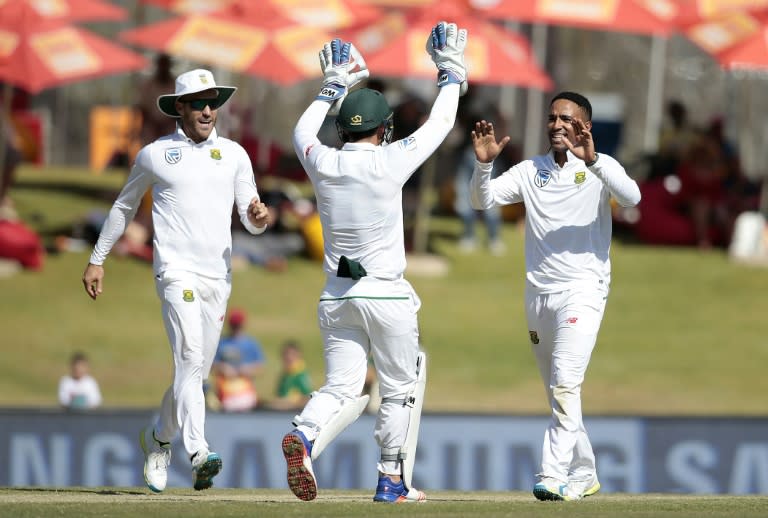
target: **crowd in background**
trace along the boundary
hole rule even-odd
[[[727,141],[723,118],[714,116],[704,127],[693,126],[686,106],[679,100],[669,100],[666,105],[665,121],[659,132],[658,152],[644,157],[642,167],[630,167],[630,172],[641,184],[643,198],[639,208],[625,210],[616,207],[615,220],[618,235],[647,244],[727,248],[733,233],[734,222],[741,212],[758,210],[761,184],[744,176],[735,143]],[[322,233],[313,201],[307,194],[305,175],[292,151],[274,142],[263,143],[257,135],[250,133],[245,119],[253,114],[234,103],[226,120],[237,120],[221,131],[231,131],[251,156],[263,198],[273,212],[274,225],[265,235],[253,236],[243,230],[233,216],[233,264],[235,268],[262,267],[271,272],[285,272],[290,257],[301,256],[316,260],[322,259]],[[469,134],[474,121],[488,118],[503,132],[513,121],[506,120],[492,102],[470,94],[461,99],[456,126],[437,154],[436,172],[425,184],[438,190],[437,203],[429,210],[458,217],[461,222],[460,234],[456,238],[459,252],[474,253],[483,242],[491,254],[503,255],[506,248],[500,232],[505,223],[520,221],[522,208],[478,212],[469,207],[467,187],[473,164]],[[70,229],[63,229],[54,241],[46,244],[14,211],[12,188],[17,167],[26,158],[13,131],[6,131],[4,163],[0,194],[0,266],[3,272],[42,268],[46,252],[79,251],[91,246],[107,214],[103,209],[88,210]],[[173,120],[158,115],[154,102],[156,94],[173,90],[173,62],[167,55],[156,57],[154,74],[141,81],[141,90],[152,94],[141,97],[148,102],[135,107],[143,120],[138,137],[142,145],[173,131]],[[394,108],[395,140],[411,133],[427,116],[427,105],[417,93],[391,87],[383,81],[371,78],[369,86],[383,91]],[[149,194],[115,250],[116,254],[152,262],[151,200]],[[412,247],[416,212],[423,199],[424,181],[420,170],[408,181],[403,194],[407,246]],[[520,143],[511,142],[496,165],[496,175],[521,159]],[[340,144],[331,120],[319,135],[327,144]],[[115,158],[114,163],[129,165],[130,157]],[[8,120],[5,127],[14,128]]]

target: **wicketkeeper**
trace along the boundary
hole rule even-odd
[[[373,358],[382,397],[374,434],[382,453],[377,464],[379,475],[374,502],[425,502],[425,494],[411,485],[426,376],[426,359],[420,350],[417,314],[421,302],[408,281],[403,278],[406,265],[403,233],[402,188],[406,181],[440,145],[454,125],[460,91],[465,91],[467,86],[463,55],[468,33],[451,23],[440,22],[431,30],[426,47],[438,69],[437,82],[440,90],[427,121],[413,134],[390,145],[394,115],[384,96],[378,91],[363,88],[350,92],[351,88],[369,74],[362,57],[352,44],[336,39],[326,44],[319,55],[325,81],[319,94],[298,121],[294,133],[294,148],[314,187],[323,228],[325,284],[318,305],[318,319],[323,338],[327,380],[293,421],[295,429],[283,437],[282,446],[287,463],[287,481],[294,494],[302,500],[313,500],[317,494],[317,483],[311,464],[340,432],[357,419],[367,404],[368,396],[361,397],[369,353]],[[344,145],[340,150],[321,144],[317,136],[326,114],[338,110],[337,128]]]

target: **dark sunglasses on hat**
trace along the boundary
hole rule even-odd
[[[182,103],[187,104],[194,110],[198,111],[202,111],[207,106],[209,106],[211,110],[216,110],[219,106],[219,99],[218,98],[214,99],[201,99],[181,100]]]

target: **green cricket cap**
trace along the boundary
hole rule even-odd
[[[392,111],[383,94],[378,91],[366,88],[362,88],[349,93],[343,102],[337,117],[338,124],[346,131],[350,133],[364,132],[375,128],[379,126],[392,116]]]

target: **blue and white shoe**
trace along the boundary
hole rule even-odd
[[[384,475],[380,475],[378,481],[376,492],[373,498],[373,502],[400,503],[417,503],[426,501],[426,496],[424,492],[412,488],[410,489],[406,488],[402,480],[398,482],[393,482],[389,476]]]
[[[547,501],[555,501],[572,500],[577,499],[569,496],[568,485],[554,478],[543,476],[539,478],[539,482],[534,485],[533,494],[538,500]]]
[[[315,499],[317,495],[317,485],[312,466],[311,456],[312,444],[300,430],[295,430],[285,435],[282,440],[282,449],[287,465],[287,480],[289,487],[295,496],[301,500],[308,501]]]
[[[199,450],[191,459],[192,465],[193,486],[195,490],[203,490],[208,489],[213,486],[213,478],[222,470],[222,462],[221,457],[216,453],[206,450]]]
[[[156,493],[160,493],[166,488],[167,480],[167,472],[171,459],[171,445],[167,442],[162,442],[156,439],[154,433],[152,426],[142,430],[140,434],[140,445],[144,455],[144,468],[143,472],[145,483],[150,490]]]

